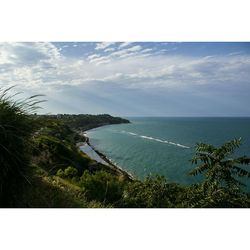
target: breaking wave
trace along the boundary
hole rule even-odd
[[[124,133],[139,137],[145,139],[156,141],[162,143],[168,144],[176,146],[183,148],[191,148],[189,147],[178,143],[170,142],[172,141],[163,140],[156,138],[155,138],[148,136],[143,135],[139,135],[135,133],[122,130],[121,132]]]

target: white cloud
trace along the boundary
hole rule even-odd
[[[129,51],[126,49],[122,50],[121,50],[111,53],[110,56],[120,56],[125,54]]]
[[[128,46],[132,44],[132,42],[124,42],[120,44],[119,47],[119,48],[123,48]]]
[[[249,84],[250,78],[250,56],[234,55],[233,57],[223,56],[210,56],[202,57],[163,55],[155,53],[149,53],[153,49],[144,49],[139,45],[129,47],[116,51],[105,56],[93,53],[86,58],[71,58],[63,56],[58,48],[54,45],[50,43],[0,43],[0,86],[6,86],[18,84],[24,89],[35,89],[39,92],[43,92],[44,87],[53,90],[58,91],[66,86],[90,85],[96,82],[111,84],[125,88],[135,88],[139,89],[156,88],[172,88],[179,89],[185,87],[189,88],[199,85],[221,84],[224,85],[242,83]]]
[[[112,42],[100,42],[102,43],[97,43],[95,49],[96,50],[101,50],[105,49],[110,46],[116,43]]]
[[[111,62],[111,60],[109,59],[105,59],[107,60],[101,60],[97,62],[96,61],[96,65],[105,64]]]
[[[139,45],[138,45],[128,48],[122,50],[116,51],[110,54],[110,56],[117,56],[122,57],[120,58],[127,57],[132,55],[136,55],[135,51],[136,52],[137,52],[141,50],[143,48]],[[133,52],[135,53],[130,53]]]
[[[108,48],[103,51],[105,52],[111,52],[115,50],[114,48]]]
[[[138,51],[142,49],[143,48],[139,45],[138,45],[131,47],[126,50],[128,51]]]
[[[160,50],[163,52],[167,52],[174,51],[178,49],[177,47],[173,47],[175,48],[165,49]]]
[[[101,56],[98,54],[91,54],[93,55],[89,55],[88,58],[89,59],[93,59]]]
[[[111,59],[110,58],[109,56],[101,56],[103,57],[99,56],[97,57],[92,58],[88,61],[90,61],[90,63],[95,63],[99,64],[103,62],[101,61],[105,61],[105,62]]]
[[[145,49],[140,52],[144,52],[143,53],[152,51],[154,49],[149,48],[147,49]]]
[[[215,57],[215,55],[208,55],[210,56],[206,56],[202,58],[206,60],[207,59],[209,59]]]
[[[45,76],[50,77],[50,72],[54,72],[61,63],[63,57],[60,53],[60,48],[55,47],[53,44],[49,43],[0,43],[0,67],[6,70],[0,75],[1,84],[5,86],[18,84],[28,88],[39,88],[43,85],[43,81]]]
[[[120,58],[133,57],[135,58],[136,54],[137,55],[139,54],[136,52],[132,52],[134,53],[131,52],[129,53],[125,53],[121,55],[120,54]]]
[[[43,61],[58,60],[61,56],[59,49],[52,44],[50,43],[0,43],[0,65],[6,63],[16,65],[20,63],[21,64],[28,64],[30,65],[38,63],[39,61]]]

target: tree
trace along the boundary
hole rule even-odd
[[[224,187],[231,188],[238,188],[244,184],[239,181],[237,177],[241,177],[245,176],[250,177],[250,172],[240,167],[240,165],[245,164],[245,165],[250,164],[250,158],[244,156],[235,158],[231,158],[234,153],[235,149],[241,145],[241,139],[234,139],[234,140],[227,142],[220,147],[217,148],[209,144],[199,143],[197,144],[195,157],[192,159],[192,163],[197,164],[199,160],[202,164],[194,169],[189,173],[192,175],[196,175],[205,172],[206,182],[210,185],[217,183]]]
[[[232,158],[235,151],[241,144],[241,139],[235,139],[228,142],[217,148],[209,144],[198,143],[196,147],[196,153],[192,161],[193,164],[202,163],[193,169],[190,173],[192,175],[204,174],[205,178],[204,182],[199,185],[195,185],[197,193],[195,194],[199,193],[200,197],[204,197],[203,202],[206,200],[206,204],[215,202],[216,203],[224,204],[225,206],[225,202],[226,198],[229,202],[230,197],[238,203],[240,198],[242,201],[242,192],[241,187],[246,185],[240,181],[240,177],[250,177],[250,172],[240,166],[243,165],[247,165],[250,163],[250,159],[245,156]],[[220,202],[223,200],[223,203]]]

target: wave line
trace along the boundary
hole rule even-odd
[[[135,136],[145,139],[156,141],[162,143],[168,144],[176,146],[183,148],[191,148],[189,147],[178,143],[170,142],[172,141],[162,140],[157,138],[149,137],[151,136],[139,135],[138,134],[131,132],[122,130],[122,131],[120,132],[125,133]]]

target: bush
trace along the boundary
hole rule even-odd
[[[83,189],[85,191],[85,195],[88,200],[95,200],[101,202],[105,204],[109,204],[111,203],[119,207],[119,203],[122,198],[123,189],[126,182],[121,178],[117,176],[111,174],[104,171],[98,171],[92,175],[89,171],[85,171],[83,175],[81,176],[80,181],[80,185]]]
[[[126,207],[149,208],[172,207],[177,207],[178,201],[179,193],[183,190],[176,184],[167,183],[166,179],[162,176],[158,176],[154,177],[147,177],[143,182],[139,181],[134,181],[128,184],[125,188],[123,195],[123,206]]]
[[[62,178],[70,178],[70,179],[77,176],[78,172],[79,171],[75,168],[71,166],[70,166],[68,167],[63,171],[62,169],[59,169],[56,174],[58,176]]]

